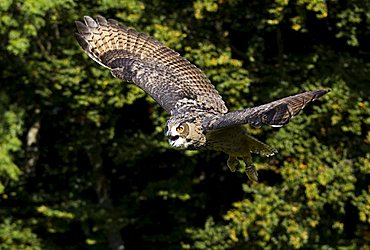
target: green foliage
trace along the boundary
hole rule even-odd
[[[208,218],[205,223],[204,229],[187,229],[187,233],[191,235],[194,241],[193,245],[195,249],[209,249],[214,250],[229,249],[237,239],[235,235],[235,230],[231,228],[216,225],[212,218]],[[182,244],[182,249],[192,249],[191,244]]]
[[[366,249],[369,244],[370,216],[368,179],[370,174],[370,70],[369,49],[370,6],[366,1],[308,0],[241,1],[237,0],[153,1],[124,0],[84,1],[9,0],[0,2],[0,68],[0,230],[0,249],[117,249],[123,245],[128,249]],[[331,88],[331,93],[305,109],[286,126],[278,129],[265,127],[257,130],[247,126],[249,132],[279,150],[279,154],[270,158],[253,157],[260,175],[260,183],[248,183],[244,175],[232,173],[226,167],[226,156],[218,152],[178,151],[171,149],[163,136],[163,126],[168,116],[158,105],[139,88],[112,78],[109,72],[88,58],[79,47],[74,38],[74,22],[86,15],[99,15],[118,20],[129,26],[152,35],[181,54],[201,68],[215,85],[231,110],[257,105],[305,90]]]
[[[6,181],[10,179],[13,180],[18,180],[19,174],[20,176],[20,171],[18,167],[14,162],[12,155],[13,152],[20,150],[22,142],[18,137],[22,131],[22,120],[23,116],[22,114],[22,110],[13,105],[7,106],[9,105],[9,101],[5,93],[0,93],[0,159],[0,177],[3,177]],[[0,178],[0,194],[4,193],[4,186]]]
[[[9,219],[5,219],[0,225],[0,238],[1,242],[0,249],[5,249],[3,250],[9,249],[32,250],[42,250],[40,241],[35,233],[34,233],[19,220],[13,221]]]

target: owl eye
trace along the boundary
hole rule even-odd
[[[182,126],[180,126],[176,128],[176,130],[178,133],[182,133],[184,131],[184,127]]]

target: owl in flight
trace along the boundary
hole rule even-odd
[[[252,163],[251,153],[258,153],[264,156],[274,155],[277,151],[273,148],[259,141],[246,133],[246,129],[241,125],[248,124],[254,127],[259,127],[263,124],[280,127],[288,123],[291,117],[295,116],[309,103],[325,94],[330,90],[315,90],[283,98],[263,105],[242,110],[229,112],[222,98],[203,72],[176,52],[166,47],[162,43],[147,35],[128,28],[116,21],[99,16],[95,19],[85,15],[84,22],[76,21],[77,30],[76,37],[78,42],[88,56],[101,65],[109,69],[114,77],[133,83],[142,89],[160,104],[170,116],[166,124],[165,133],[171,146],[184,149],[207,149],[225,152],[229,156],[227,164],[231,171],[235,171],[241,160],[245,162],[247,175],[252,180],[257,181],[257,172]]]

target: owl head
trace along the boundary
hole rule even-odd
[[[172,116],[166,123],[165,131],[165,135],[168,139],[170,145],[177,148],[186,149],[198,148],[204,146],[206,142],[206,137],[203,133],[202,127],[200,122],[195,119],[189,119],[183,116]]]

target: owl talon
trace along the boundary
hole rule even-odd
[[[239,163],[238,159],[236,158],[238,157],[234,157],[229,155],[229,157],[227,161],[227,166],[229,167],[230,171],[234,172],[236,171],[236,167]]]
[[[258,173],[254,165],[248,165],[250,166],[246,166],[246,173],[248,177],[250,180],[258,182]]]

